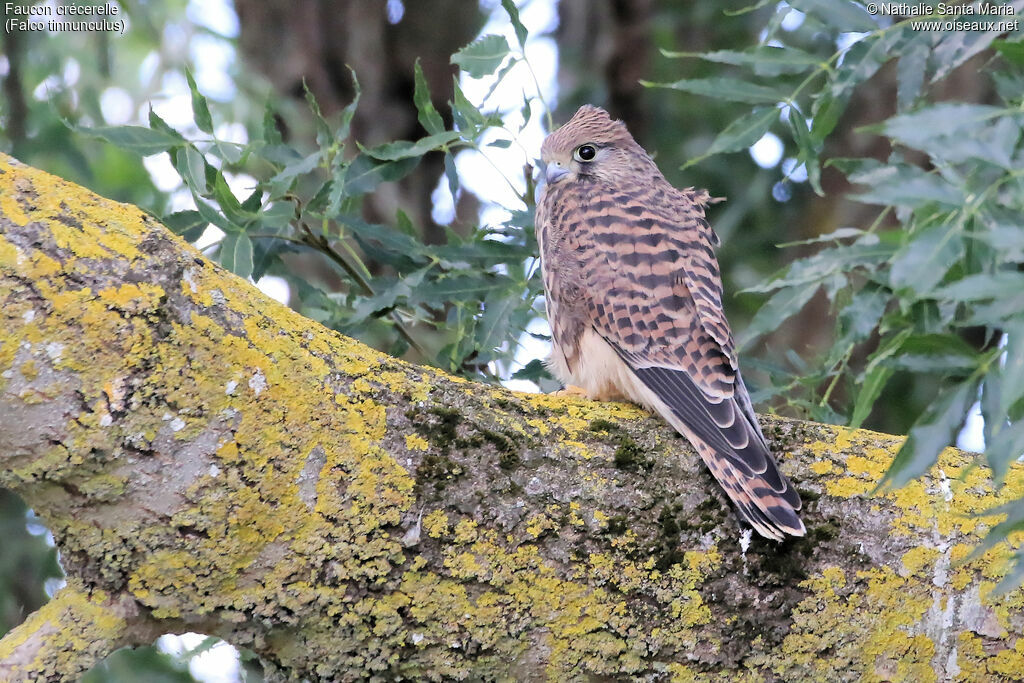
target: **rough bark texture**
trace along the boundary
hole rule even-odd
[[[899,438],[765,416],[762,423],[787,473],[804,495],[808,538],[780,544],[740,538],[742,530],[692,450],[657,419],[629,405],[521,394],[464,381],[382,355],[267,300],[249,284],[223,271],[134,207],[119,205],[0,155],[0,482],[26,499],[53,530],[72,584],[0,642],[0,680],[71,680],[117,646],[151,642],[157,632],[187,629],[213,634],[258,652],[273,679],[477,680],[1004,680],[1024,672],[1024,591],[993,597],[1009,553],[1003,546],[968,564],[961,561],[995,518],[974,515],[1024,493],[1024,468],[1014,468],[1001,495],[993,494],[987,473],[962,452],[948,450],[931,476],[883,497],[867,497],[901,442]]]

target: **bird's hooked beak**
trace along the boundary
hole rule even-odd
[[[555,161],[551,161],[546,164],[545,176],[548,184],[553,184],[565,176],[570,172],[570,169],[561,165],[560,162]]]

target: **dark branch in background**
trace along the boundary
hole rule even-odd
[[[239,49],[245,63],[270,81],[278,92],[302,102],[304,78],[320,103],[325,117],[337,114],[353,97],[349,66],[366,81],[361,105],[352,122],[353,138],[369,146],[393,139],[419,139],[423,134],[413,102],[413,65],[418,57],[432,90],[431,99],[450,129],[451,121],[444,104],[453,98],[451,54],[471,40],[483,22],[478,0],[438,0],[431,2],[405,2],[403,18],[395,24],[389,22],[386,1],[374,0],[344,3],[298,2],[278,0],[238,0],[234,3],[240,19]],[[427,154],[417,169],[392,187],[382,189],[366,199],[363,216],[370,223],[390,223],[398,209],[404,210],[421,232],[425,244],[444,243],[446,231],[431,219],[431,196],[444,171],[442,154]],[[376,265],[368,262],[371,272],[376,272]]]
[[[651,22],[654,10],[653,0],[611,0],[610,5],[613,18],[613,49],[605,67],[605,80],[608,85],[608,110],[614,118],[622,119],[637,139],[645,139],[648,132],[648,112],[646,90],[639,82],[650,75],[651,41]]]
[[[3,79],[3,92],[7,113],[6,128],[7,135],[11,142],[14,153],[18,154],[20,148],[25,141],[28,108],[24,96],[22,78],[22,69],[25,45],[23,33],[17,29],[7,32],[3,40],[7,47],[5,53],[8,63],[8,73]]]

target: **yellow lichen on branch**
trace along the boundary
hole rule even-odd
[[[26,621],[0,640],[0,681],[64,681],[76,678],[90,669],[99,658],[129,640],[130,620],[100,590],[89,595],[78,581],[72,580],[53,600],[28,617]]]
[[[967,671],[1002,677],[1021,661],[1024,591],[993,595],[1011,552],[1004,544],[969,564],[962,561],[996,518],[977,515],[1024,493],[1024,468],[1013,467],[1000,493],[968,454],[949,449],[932,474],[898,491],[867,498],[901,443],[891,436],[769,417],[763,427],[804,499],[808,536],[779,545],[758,538],[746,542],[726,502],[689,447],[660,421],[633,406],[513,393],[398,361],[303,318],[207,260],[136,208],[118,204],[0,156],[0,483],[21,494],[52,528],[75,586],[48,608],[101,592],[131,614],[133,628],[119,631],[129,642],[146,642],[162,630],[186,628],[216,635],[257,652],[268,669],[285,676],[344,681],[375,673],[384,678],[572,679],[600,675],[666,680],[955,680]],[[1,642],[9,658],[31,634],[56,640],[43,611]],[[121,641],[111,635],[89,655],[95,660]],[[65,618],[60,629],[84,628]]]

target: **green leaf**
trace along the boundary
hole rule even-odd
[[[867,339],[876,328],[891,298],[891,293],[887,290],[869,285],[855,293],[850,302],[839,312],[838,319],[843,332],[842,337],[846,342],[858,342]]]
[[[927,373],[942,375],[957,371],[970,371],[977,367],[980,360],[978,352],[959,337],[952,334],[911,334],[905,338],[896,353],[884,361],[887,366],[912,372]]]
[[[150,128],[139,126],[117,126],[89,128],[75,125],[74,129],[87,135],[103,139],[123,149],[145,156],[168,151],[185,143],[184,138],[175,131]]]
[[[985,517],[1006,515],[1005,519],[995,525],[965,559],[964,563],[977,559],[989,550],[1005,540],[1012,533],[1024,530],[1024,499],[1018,499],[1007,504],[979,511],[976,516]],[[998,583],[991,595],[999,598],[1019,585],[1024,578],[1024,553],[1018,549],[1014,555],[1014,569]]]
[[[997,366],[987,373],[982,383],[980,406],[982,417],[983,442],[988,446],[992,444],[994,435],[1003,429],[1008,423],[1007,411],[1004,405],[1004,393],[1005,387],[1002,376],[1001,369]]]
[[[148,119],[150,128],[162,132],[179,140],[185,142],[184,138],[174,129],[168,124],[150,107],[148,113]]]
[[[974,239],[981,241],[988,246],[1002,254],[1004,259],[1012,261],[1024,261],[1024,232],[1019,223],[1019,214],[1015,211],[1009,211],[1002,207],[990,206],[980,212],[980,219],[981,229],[969,235]]]
[[[417,58],[414,67],[414,77],[415,85],[413,98],[418,114],[418,120],[425,130],[431,135],[443,132],[445,128],[442,117],[433,104],[430,95],[429,86],[423,73],[419,58]]]
[[[316,213],[323,213],[327,210],[330,194],[333,188],[334,181],[331,179],[324,182],[320,188],[306,204],[306,209],[311,212]]]
[[[525,43],[527,38],[527,30],[520,20],[519,11],[512,0],[501,0],[502,6],[508,14],[516,35],[519,44],[521,48],[525,47]]]
[[[847,174],[851,182],[868,185],[870,189],[863,193],[851,195],[850,198],[863,203],[898,206],[913,209],[930,202],[935,202],[949,207],[960,208],[963,204],[965,199],[963,187],[954,185],[935,173],[928,173],[916,167],[903,164],[877,165],[871,170]]]
[[[321,149],[326,149],[334,142],[334,138],[329,126],[323,117],[317,101],[313,93],[303,78],[303,88],[308,105],[313,116],[317,133],[316,140]]]
[[[258,283],[263,277],[272,272],[278,274],[287,273],[291,270],[282,260],[283,255],[293,253],[300,253],[300,248],[295,243],[281,239],[268,239],[262,234],[258,240],[250,234],[253,244],[253,260],[254,264],[253,271],[249,278]],[[296,289],[293,279],[286,276],[289,288],[293,294]]]
[[[243,163],[243,157],[247,157],[253,150],[246,145],[215,139],[208,152],[215,157],[224,160],[229,165],[233,165]]]
[[[1002,481],[1010,464],[1024,452],[1024,321],[1018,319],[1008,325],[1005,334],[1006,344],[998,365],[989,372],[984,379],[981,406],[984,423],[984,435],[986,446],[986,457],[997,481]]]
[[[1024,297],[1003,297],[994,299],[989,303],[978,303],[973,305],[969,314],[961,321],[963,325],[972,325],[1001,328],[1021,319],[1024,314]]]
[[[361,87],[355,72],[353,69],[349,68],[353,83],[354,96],[351,102],[345,106],[341,113],[339,127],[335,134],[335,139],[339,141],[344,141],[349,137],[350,127],[361,96]]]
[[[994,84],[997,96],[1003,101],[1009,103],[1014,103],[1019,102],[1024,95],[1024,71],[1017,69],[1012,70],[999,70],[991,71],[989,74]]]
[[[920,294],[929,292],[942,280],[948,271],[964,254],[964,242],[959,224],[954,223],[936,225],[912,235],[909,241],[897,251],[890,266],[890,282],[893,289],[908,289]]]
[[[940,393],[938,397],[916,421],[903,445],[875,491],[897,489],[924,473],[935,463],[940,452],[952,443],[959,431],[971,406],[977,398],[978,380],[972,378]]]
[[[227,220],[222,214],[207,203],[193,190],[192,195],[194,203],[196,204],[197,210],[204,220],[225,232],[237,231],[237,227]]]
[[[481,98],[481,102],[487,102],[502,83],[507,75],[516,67],[519,62],[515,59],[510,60],[499,70],[487,92],[483,98]],[[458,83],[458,77],[457,74],[454,78],[455,82]]]
[[[494,73],[510,53],[510,48],[505,38],[499,35],[490,34],[482,37],[459,50],[451,58],[451,63],[455,64],[474,78],[480,78]]]
[[[889,259],[896,250],[890,238],[881,239],[873,235],[865,236],[854,243],[821,250],[817,254],[795,261],[785,270],[784,275],[772,279],[766,283],[755,285],[744,289],[743,292],[766,292],[785,287],[801,287],[823,284],[839,273],[848,272],[860,266],[875,266]]]
[[[889,379],[893,373],[893,369],[884,365],[877,365],[871,371],[866,373],[862,381],[857,382],[858,390],[849,424],[850,429],[859,429],[865,420],[869,417],[874,405]]]
[[[454,120],[459,130],[468,138],[472,138],[479,134],[480,130],[488,125],[488,117],[481,112],[467,99],[456,77],[453,84],[453,99],[450,104]]]
[[[523,105],[520,110],[520,114],[522,121],[519,127],[520,134],[528,125],[532,116],[532,99],[526,95],[524,90],[523,97]]]
[[[1002,108],[984,105],[953,103],[941,103],[912,113],[897,115],[878,125],[863,129],[885,134],[904,145],[927,152],[936,158],[955,163],[979,158],[1007,169],[1015,168],[1011,156],[1020,136],[1022,122],[1020,115],[1010,115]]]
[[[1024,321],[1018,320],[1006,327],[1006,338],[1005,355],[1001,356],[998,374],[1001,385],[999,397],[999,412],[1015,422],[1024,419],[1024,374]],[[995,416],[994,424],[1001,422],[1002,418]]]
[[[290,163],[267,182],[274,188],[271,193],[275,196],[279,196],[289,188],[293,179],[298,176],[304,176],[319,166],[321,159],[322,151],[318,150],[302,158]]]
[[[934,291],[931,296],[940,299],[949,299],[955,301],[974,301],[1005,297],[1009,293],[1024,293],[1024,273],[1017,271],[998,271],[994,273],[982,273],[968,276],[944,286]]]
[[[268,145],[263,147],[260,151],[262,157],[274,165],[283,168],[288,165],[302,160],[305,156],[289,145],[280,144],[278,145]]]
[[[226,268],[240,277],[248,278],[253,270],[253,248],[249,236],[243,232],[234,232],[226,234],[220,245],[218,256],[220,263]]]
[[[512,281],[506,276],[489,273],[484,273],[477,275],[455,275],[423,283],[414,293],[418,301],[429,302],[441,300],[448,301],[475,300],[491,291],[510,287]]]
[[[849,101],[849,93],[839,94],[826,91],[815,99],[812,111],[813,122],[811,126],[811,138],[815,145],[820,145],[824,140],[835,128]]]
[[[287,226],[296,218],[295,214],[296,212],[295,205],[290,201],[277,201],[270,204],[257,214],[260,225],[275,230],[281,229]],[[242,209],[246,209],[245,204]]]
[[[759,45],[742,51],[724,50],[704,53],[684,52],[675,52],[662,49],[661,53],[668,58],[680,58],[695,57],[711,62],[742,66],[750,66],[757,75],[771,76],[802,73],[821,63],[821,59],[811,54],[790,46],[782,47]]]
[[[778,247],[787,247],[833,241],[838,242],[841,240],[855,237],[864,238],[877,243],[878,237],[872,233],[868,233],[862,229],[850,227],[841,227],[830,233],[823,234],[816,237],[779,244]]]
[[[379,316],[385,314],[395,307],[400,301],[407,299],[414,290],[419,286],[430,267],[426,267],[416,271],[408,276],[397,280],[373,296],[361,299],[355,307],[351,316],[346,320],[347,324],[351,325],[361,322],[371,316]]]
[[[238,200],[230,189],[222,172],[217,170],[212,190],[212,196],[218,203],[225,216],[236,226],[243,228],[255,217],[254,213],[245,211]]]
[[[1024,41],[996,40],[992,42],[992,47],[996,49],[1003,58],[1017,65],[1024,65]]]
[[[425,254],[425,247],[418,239],[403,232],[384,225],[366,223],[355,216],[342,216],[337,219],[343,229],[354,237],[362,249],[370,258],[393,267],[402,272],[420,268],[429,260]]]
[[[452,269],[464,269],[483,270],[500,264],[504,264],[528,258],[533,252],[533,246],[519,245],[488,239],[480,239],[474,241],[458,244],[450,244],[432,247],[432,252],[442,263],[445,268]]]
[[[788,3],[796,9],[812,16],[825,24],[834,28],[841,32],[871,32],[880,28],[872,17],[867,13],[862,5],[844,0],[793,0]]]
[[[204,157],[193,145],[189,144],[176,151],[176,161],[175,166],[178,173],[187,187],[198,194],[205,195],[209,192],[207,168],[209,164]]]
[[[499,296],[494,299],[488,299],[484,304],[484,312],[475,331],[475,347],[483,354],[490,355],[493,350],[509,338],[509,328],[511,320],[511,314],[519,302],[516,292],[505,291],[499,292]]]
[[[1007,32],[999,25],[1004,22],[995,22],[998,30],[982,31],[940,31],[938,44],[934,46],[932,53],[932,61],[936,66],[935,72],[932,76],[931,82],[936,83],[972,57],[989,47],[992,42]],[[1017,11],[1021,11],[1018,5]]]
[[[873,354],[869,357],[864,373],[866,374],[872,372],[876,368],[882,365],[890,358],[897,353],[905,340],[913,333],[913,329],[909,328],[904,328],[892,336],[882,340],[879,346]]]
[[[277,126],[277,116],[271,105],[271,101],[268,99],[265,105],[262,123],[262,129],[263,141],[268,145],[282,145],[283,141],[279,130]]]
[[[191,210],[186,210],[173,213],[166,215],[162,218],[162,222],[173,232],[179,235],[188,242],[193,242],[199,238],[209,223],[202,218],[201,214],[197,211]]]
[[[450,151],[445,151],[444,163],[445,173],[448,186],[454,202],[458,201],[459,179],[454,157]]]
[[[715,154],[739,151],[748,148],[760,139],[779,118],[779,110],[773,107],[757,109],[733,121],[716,137],[707,151],[700,157],[687,162],[682,168],[686,168],[701,159],[706,158]]]
[[[898,52],[897,47],[902,40],[902,33],[898,31],[891,31],[876,35],[868,36],[852,45],[843,55],[842,63],[837,67],[830,86],[831,92],[838,97],[848,97],[854,89],[872,77],[884,64],[890,60],[893,54]]]
[[[511,375],[511,379],[526,380],[536,382],[547,379],[548,380],[553,379],[549,372],[544,362],[538,359],[533,359],[522,368]]]
[[[213,134],[213,125],[211,116],[206,98],[199,92],[193,76],[190,70],[186,67],[185,72],[187,81],[191,94],[191,100],[194,119],[197,126],[201,131],[209,134]]]
[[[911,108],[919,96],[923,87],[927,61],[931,51],[929,42],[919,38],[911,44],[899,57],[897,68],[897,110],[901,112]]]
[[[993,477],[996,482],[1000,483],[1004,480],[1009,468],[1024,452],[1024,420],[1018,420],[1013,423],[1002,428],[986,446],[986,459],[993,472]]]
[[[805,165],[808,175],[808,179],[812,187],[817,194],[823,196],[823,192],[820,182],[820,164],[819,160],[820,144],[814,141],[803,114],[794,106],[790,106],[788,120],[799,151],[797,161]]]
[[[372,191],[383,182],[395,181],[403,177],[413,170],[419,163],[420,157],[403,158],[397,161],[379,163],[365,153],[354,158],[345,171],[343,187],[345,196],[352,197]]]
[[[803,287],[788,287],[781,289],[769,298],[759,309],[744,332],[738,337],[738,347],[744,347],[765,333],[775,330],[785,320],[800,311],[803,307],[818,290],[818,286],[807,286]]]
[[[755,104],[776,104],[788,99],[789,91],[781,87],[763,85],[728,77],[716,77],[704,79],[684,79],[671,83],[654,83],[646,81],[639,81],[646,87],[656,87],[673,89],[722,100]]]
[[[395,161],[414,157],[418,158],[429,152],[443,148],[461,137],[460,132],[456,131],[444,131],[439,133],[427,136],[415,142],[405,141],[398,141],[386,143],[373,148],[364,150],[365,154],[376,159],[384,161]]]
[[[400,231],[406,235],[415,238],[419,237],[419,232],[409,216],[405,212],[399,208],[396,212],[395,227]]]

